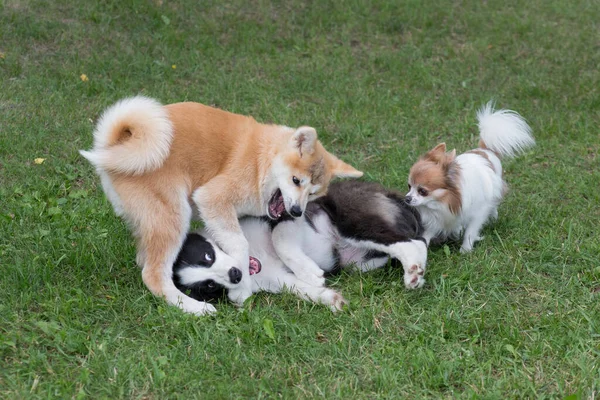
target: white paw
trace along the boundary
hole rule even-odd
[[[344,305],[348,304],[347,300],[339,293],[331,289],[327,289],[322,292],[321,298],[321,302],[329,307],[332,312],[341,311]]]
[[[405,286],[409,289],[417,289],[422,287],[425,283],[424,275],[425,269],[421,264],[414,264],[405,270],[404,279]]]
[[[236,306],[242,306],[246,299],[248,299],[253,293],[250,287],[242,286],[238,286],[237,288],[229,290],[228,295],[229,300],[233,302]]]
[[[209,315],[216,313],[216,308],[212,305],[208,303],[194,300],[190,301],[189,300],[184,302],[180,302],[176,305],[180,308],[185,312],[193,314],[198,316]]]
[[[475,236],[475,237],[468,238],[470,239],[464,241],[460,249],[460,252],[464,254],[469,252],[473,250],[473,247],[475,243],[484,239],[484,236]]]

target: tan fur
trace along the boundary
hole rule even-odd
[[[201,216],[208,228],[213,226],[233,235],[241,233],[237,218],[244,212],[256,215],[264,215],[270,194],[264,191],[274,159],[280,156],[291,171],[308,176],[322,186],[320,194],[324,194],[331,179],[335,176],[359,176],[363,174],[339,160],[325,150],[311,128],[307,128],[308,135],[299,135],[297,150],[289,146],[295,130],[281,126],[260,124],[250,117],[235,114],[196,103],[187,102],[165,106],[174,131],[168,155],[158,168],[138,174],[119,173],[109,169],[104,170],[120,200],[124,215],[138,242],[138,261],[143,267],[142,275],[145,284],[157,296],[165,295],[170,303],[178,303],[184,310],[194,312],[193,302],[199,303],[180,292],[173,296],[174,285],[171,281],[171,267],[188,230],[194,202],[202,204]],[[145,132],[138,132],[124,120],[114,124],[107,137],[108,149]],[[217,236],[217,243],[225,252],[232,243],[225,243]],[[314,146],[309,142],[311,130],[314,134]],[[201,192],[193,196],[200,187]]]
[[[502,159],[503,158],[501,153],[492,149],[488,147],[482,139],[480,139],[478,143],[478,148],[480,149],[487,150],[492,152],[500,159]]]
[[[107,142],[110,146],[118,144],[128,139],[133,135],[127,123],[121,123],[115,127],[107,139]]]
[[[468,153],[475,154],[485,159],[487,162],[488,167],[494,171],[497,172],[493,164],[489,158],[488,153],[487,153],[481,149],[483,148],[480,147],[479,149],[475,149],[465,152]],[[480,145],[481,145],[481,141],[480,140]]]

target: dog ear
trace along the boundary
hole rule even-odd
[[[329,163],[331,172],[334,177],[345,178],[360,178],[364,173],[358,170],[334,156],[329,153]]]
[[[291,143],[292,147],[298,150],[301,158],[305,154],[309,155],[313,153],[315,148],[315,144],[317,140],[317,133],[315,129],[311,127],[303,126],[295,131],[291,139]]]
[[[430,153],[445,153],[446,151],[446,146],[445,142],[444,142],[437,144],[435,148],[430,151]]]
[[[444,159],[445,157],[446,148],[446,144],[445,143],[441,143],[436,146],[436,147],[425,154],[424,158],[432,161],[438,163]]]
[[[450,152],[446,153],[446,161],[449,162],[453,162],[456,157],[456,149],[454,149]]]

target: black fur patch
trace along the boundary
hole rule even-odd
[[[333,251],[334,265],[332,269],[328,271],[324,271],[324,277],[327,278],[332,277],[337,275],[342,271],[342,267],[340,264],[340,255],[338,250],[337,249],[333,249]]]
[[[352,180],[332,182],[329,187],[327,195],[313,201],[327,213],[342,236],[353,239],[370,241],[386,245],[413,240],[421,237],[423,229],[418,211],[405,203],[404,196],[399,193],[388,190],[378,183]],[[377,201],[376,194],[383,194],[394,206],[392,210],[394,216],[382,216]],[[391,217],[395,220],[394,224],[389,223]]]
[[[370,250],[363,256],[364,261],[367,261],[378,258],[386,257],[390,256],[388,254],[380,251],[374,250]]]
[[[213,246],[202,236],[196,233],[189,233],[181,249],[173,267],[173,280],[177,288],[189,296],[199,301],[210,302],[226,298],[227,289],[222,285],[212,280],[199,281],[188,285],[182,283],[178,272],[182,269],[187,267],[198,268],[209,268],[214,264],[216,255]]]
[[[311,228],[312,229],[316,232],[318,232],[318,231],[313,221],[313,217],[319,213],[319,212],[323,212],[323,211],[319,204],[314,202],[309,202],[307,205],[306,210],[304,215],[306,221]]]

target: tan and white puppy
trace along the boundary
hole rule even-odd
[[[423,236],[428,243],[433,237],[442,240],[463,236],[461,252],[470,252],[476,242],[482,239],[480,232],[485,223],[498,217],[497,209],[506,191],[507,186],[503,179],[501,157],[513,157],[535,145],[531,129],[523,117],[511,110],[494,110],[493,102],[489,102],[477,113],[480,140],[477,148],[457,156],[455,149],[447,153],[445,143],[441,143],[423,156],[411,167],[408,180],[409,191],[406,197],[407,203],[418,209],[425,229]]]
[[[308,201],[325,194],[330,181],[333,177],[360,177],[362,173],[328,153],[318,140],[316,131],[308,126],[294,129],[285,126],[261,124],[250,117],[235,114],[192,102],[178,103],[164,106],[152,99],[139,96],[122,100],[105,111],[94,130],[94,148],[80,153],[95,166],[104,190],[116,213],[127,221],[137,240],[137,262],[141,266],[144,283],[152,292],[184,310],[199,315],[216,311],[213,306],[190,298],[175,287],[172,278],[172,267],[189,228],[194,206],[216,242],[236,262],[231,267],[232,284],[248,285],[245,289],[234,291],[237,297],[230,299],[240,305],[252,292],[250,287],[248,243],[239,227],[238,216],[264,216],[277,220],[286,211],[295,218],[301,216]]]

